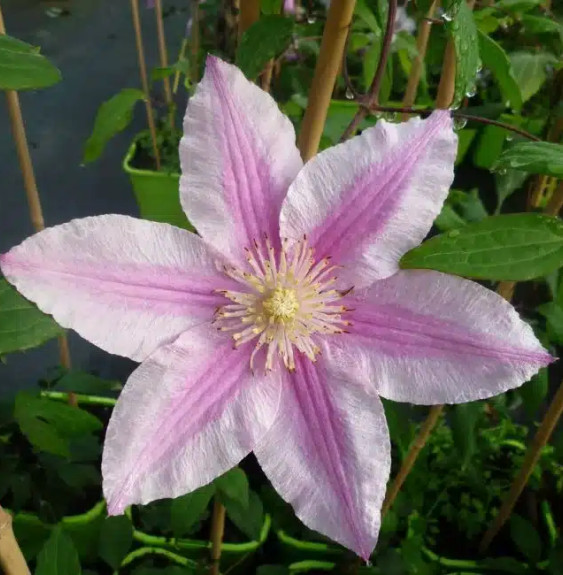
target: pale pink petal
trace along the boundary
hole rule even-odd
[[[360,288],[397,271],[400,257],[423,240],[440,210],[452,182],[457,139],[449,112],[437,111],[424,121],[418,118],[398,124],[379,121],[375,127],[365,130],[360,136],[322,152],[310,161],[299,174],[289,190],[287,198],[282,207],[280,227],[282,236],[295,241],[306,234],[315,247],[317,257],[332,256],[334,262],[345,267],[346,283]]]
[[[324,357],[315,364],[298,353],[296,371],[287,375],[276,421],[268,433],[255,449],[259,463],[280,495],[293,506],[298,517],[309,527],[353,550],[365,559],[369,557],[377,540],[380,524],[380,512],[390,468],[390,446],[387,426],[383,409],[377,394],[349,379],[345,372],[333,369],[329,348],[323,348]]]
[[[199,326],[181,335],[175,342],[157,350],[130,377],[114,409],[107,431],[102,462],[103,488],[110,514],[119,514],[131,503],[147,503],[156,499],[179,496],[206,484],[235,465],[250,452],[272,423],[278,406],[281,389],[279,374],[266,377],[253,376],[249,369],[250,345],[238,350],[232,350],[232,340],[209,326]]]
[[[214,309],[225,299],[213,293],[214,289],[232,287],[231,283],[217,268],[218,256],[196,235],[166,224],[159,224],[118,215],[107,215],[81,219],[47,229],[32,236],[0,258],[0,266],[5,276],[24,296],[33,301],[45,312],[53,315],[57,322],[64,327],[73,329],[86,339],[107,351],[141,361],[160,345],[172,341],[182,332],[193,325],[211,319]]]
[[[184,121],[184,136],[180,144],[182,171],[180,186],[182,204],[190,220],[204,239],[224,253],[234,257],[240,256],[243,247],[251,247],[253,239],[261,239],[266,232],[277,245],[280,207],[289,185],[301,167],[302,162],[295,144],[295,134],[292,124],[280,111],[272,98],[246,79],[239,69],[212,56],[208,56],[205,74],[188,105]]]
[[[356,309],[350,313],[350,333],[331,340],[334,355],[355,380],[375,387],[381,396],[392,400],[424,404],[461,403],[490,397],[521,385],[553,360],[536,338],[531,327],[522,320],[511,304],[495,293],[471,281],[433,271],[410,270],[400,272],[389,278],[376,282],[361,296],[350,298],[347,304]]]

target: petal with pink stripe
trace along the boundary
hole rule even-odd
[[[295,241],[306,234],[316,249],[316,257],[332,256],[334,262],[346,267],[341,275],[347,286],[364,287],[397,271],[400,257],[423,240],[440,210],[453,180],[457,138],[453,130],[450,114],[446,111],[436,111],[426,121],[418,118],[398,124],[379,121],[375,127],[365,130],[360,136],[323,152],[307,163],[290,188],[282,209],[280,225],[282,236]]]
[[[334,355],[352,378],[367,385],[373,385],[384,398],[421,404],[460,403],[491,397],[521,385],[553,360],[536,338],[531,327],[522,320],[511,304],[495,293],[471,281],[433,271],[410,270],[399,272],[390,278],[376,282],[361,297],[351,298],[348,303],[352,308],[350,334],[332,342]]]
[[[208,326],[199,326],[183,334],[173,343],[157,350],[130,377],[114,409],[107,431],[102,462],[103,488],[110,514],[121,514],[125,507],[134,503],[146,503],[158,499],[182,495],[208,483],[235,465],[254,448],[273,422],[279,402],[281,387],[279,376],[260,377],[252,375],[249,369],[249,349],[233,350],[230,338]]]
[[[295,133],[291,122],[282,114],[271,96],[246,79],[239,69],[212,56],[208,56],[205,74],[188,105],[184,121],[184,135],[180,144],[182,171],[180,186],[182,204],[188,216],[204,239],[222,252],[234,258],[241,257],[243,247],[251,247],[253,239],[261,239],[266,232],[278,248],[280,208],[289,186],[303,164],[295,144]]]
[[[324,534],[354,551],[367,560],[376,544],[380,525],[380,512],[390,468],[390,444],[384,412],[377,394],[349,379],[345,372],[331,368],[330,348],[324,348],[325,358],[314,364],[300,353],[297,358],[296,371],[286,377],[278,414],[274,424],[255,450],[259,463],[280,495],[293,506],[298,517],[309,527]]]
[[[0,266],[5,276],[23,295],[37,304],[41,310],[52,315],[61,326],[75,330],[83,337],[106,351],[141,361],[161,345],[174,340],[179,334],[195,324],[211,320],[214,309],[225,300],[212,291],[218,288],[227,288],[233,284],[216,268],[222,259],[196,235],[172,226],[116,215],[106,215],[81,219],[47,229],[32,236],[0,258]]]

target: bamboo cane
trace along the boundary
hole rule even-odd
[[[160,65],[163,69],[168,67],[168,56],[165,35],[162,11],[162,0],[155,0],[155,14]],[[173,103],[170,79],[167,75],[163,80],[165,96],[165,100],[169,111],[172,110],[172,103]],[[171,113],[170,118],[171,127],[174,127],[174,119]]]
[[[30,575],[30,571],[28,567],[15,537],[12,526],[12,516],[0,507],[0,566],[4,575]]]

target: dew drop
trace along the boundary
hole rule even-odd
[[[507,174],[507,169],[505,168],[500,168],[495,171],[501,176],[503,176]]]
[[[347,87],[345,94],[345,97],[350,100],[354,99],[354,94],[350,87]]]
[[[473,86],[470,86],[466,93],[466,97],[471,98],[475,96],[477,91],[477,89],[475,85],[471,85]]]
[[[462,130],[467,124],[467,119],[465,118],[454,118],[454,129],[457,130]]]
[[[451,22],[453,19],[452,13],[444,12],[441,16],[442,19],[447,22]]]
[[[510,142],[513,141],[514,137],[512,133],[508,133],[506,136],[506,141]]]
[[[316,18],[312,15],[309,15],[307,18],[308,25],[309,24],[314,24],[316,22]]]

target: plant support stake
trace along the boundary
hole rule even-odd
[[[145,95],[145,103],[147,118],[157,170],[160,170],[160,155],[157,144],[155,120],[151,103],[147,75],[140,20],[138,0],[131,0],[131,4],[132,16],[135,34],[139,68],[141,80],[142,88]]]
[[[4,575],[30,575],[30,571],[27,565],[20,548],[15,538],[12,526],[12,516],[0,507],[0,566]]]
[[[355,0],[334,0],[330,5],[322,39],[320,51],[315,70],[300,134],[298,139],[298,143],[302,158],[306,162],[317,153],[337,75],[343,55],[349,27],[351,23],[355,5]]]
[[[220,566],[221,550],[224,531],[226,510],[224,506],[221,504],[216,495],[214,502],[211,531],[211,560],[210,575],[219,575],[220,571]]]
[[[10,121],[18,158],[22,175],[29,208],[30,219],[33,227],[36,232],[42,231],[45,227],[41,203],[29,150],[19,98],[17,91],[6,90],[5,94]],[[65,335],[61,335],[58,339],[60,361],[63,368],[70,369],[71,363],[68,341]],[[0,35],[7,34],[0,5]],[[68,403],[73,403],[71,396]]]
[[[162,68],[168,68],[168,58],[163,21],[162,12],[162,4],[161,0],[155,0],[155,13],[160,64]],[[170,79],[167,75],[163,80],[164,90],[166,103],[169,111],[171,111],[173,101],[170,83]],[[172,128],[174,125],[174,119],[171,114],[170,119]]]

